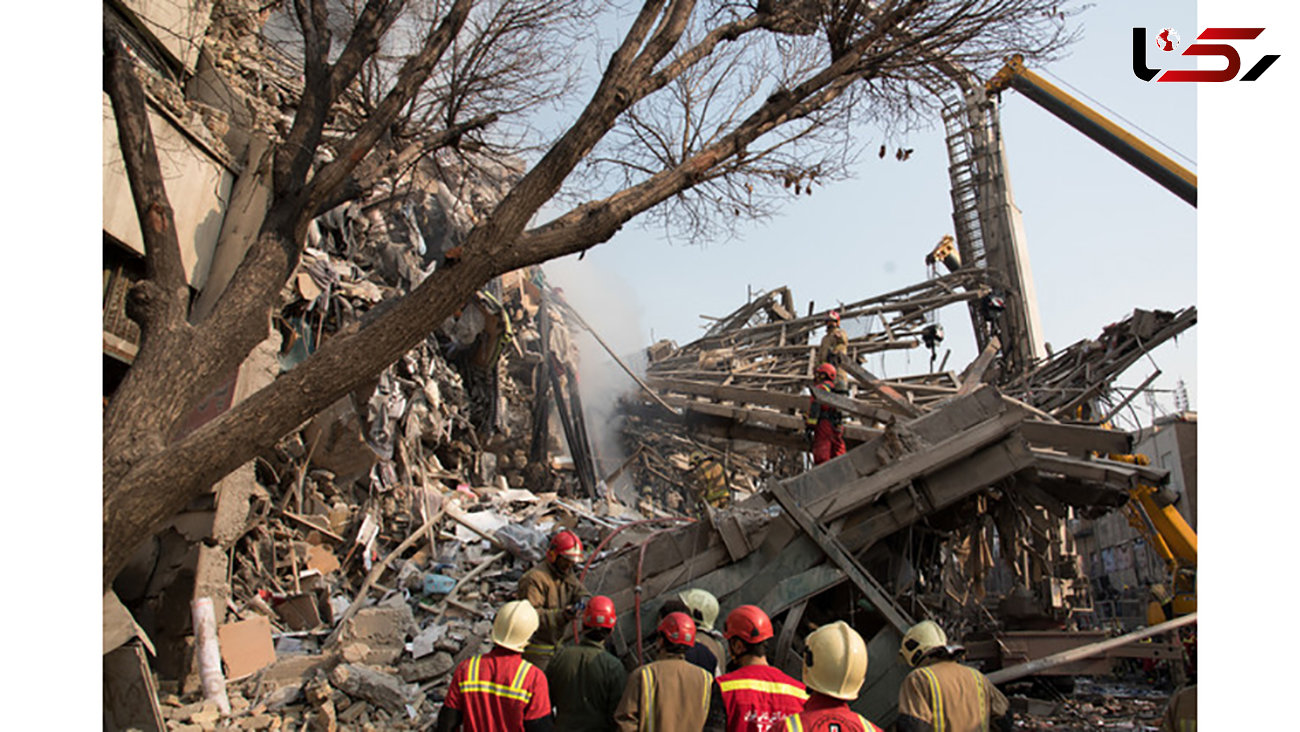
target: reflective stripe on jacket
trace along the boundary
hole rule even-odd
[[[667,654],[659,660],[644,665],[633,671],[629,678],[615,716],[618,732],[700,732],[705,725],[713,679],[712,674],[687,661],[679,654]]]
[[[462,727],[466,732],[512,730],[522,730],[524,721],[548,716],[552,711],[546,678],[540,670],[520,657],[518,653],[497,647],[488,653],[474,656],[460,664],[456,669],[444,705],[462,712]]]
[[[881,729],[850,709],[847,702],[814,692],[811,695],[802,712],[785,718],[783,729],[787,732],[802,732],[816,730],[833,729],[835,724],[843,732],[882,732]]]
[[[766,732],[775,728],[780,721],[803,710],[808,695],[803,684],[790,677],[778,669],[768,665],[748,665],[719,677],[717,682],[726,716],[726,732]]]
[[[979,671],[950,660],[944,660],[922,666],[912,671],[904,680],[899,692],[899,713],[930,725],[934,732],[987,732],[992,718],[1003,716],[1009,710],[1009,703],[1003,694]]]

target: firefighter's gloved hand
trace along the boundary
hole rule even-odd
[[[582,599],[568,606],[564,611],[565,620],[569,620],[579,616],[585,608],[586,604],[586,600]]]
[[[809,445],[813,444],[815,435],[815,427],[810,426],[806,427],[804,433],[806,441]]]

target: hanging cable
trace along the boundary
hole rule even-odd
[[[1114,117],[1122,121],[1130,127],[1140,132],[1163,146],[1169,151],[1196,166],[1196,161],[1182,153],[1177,149],[1139,126],[1108,107],[1098,100],[1090,96],[1049,71],[1040,68],[1040,73],[1053,79],[1058,83],[1070,89],[1076,94],[1086,99],[1095,106],[1104,110]]]

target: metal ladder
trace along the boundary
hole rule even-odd
[[[978,149],[969,122],[965,100],[960,95],[946,98],[942,113],[945,130],[945,138],[950,166],[952,214],[958,246],[964,266],[987,268],[985,245],[980,217],[978,189],[983,182],[982,175],[987,175],[987,166],[982,159],[984,153]]]

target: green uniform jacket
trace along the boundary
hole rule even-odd
[[[580,645],[563,647],[551,660],[545,672],[548,680],[551,700],[556,710],[555,729],[577,732],[605,732],[615,729],[614,714],[624,691],[628,674],[622,663],[605,650],[602,643],[584,638]]]

